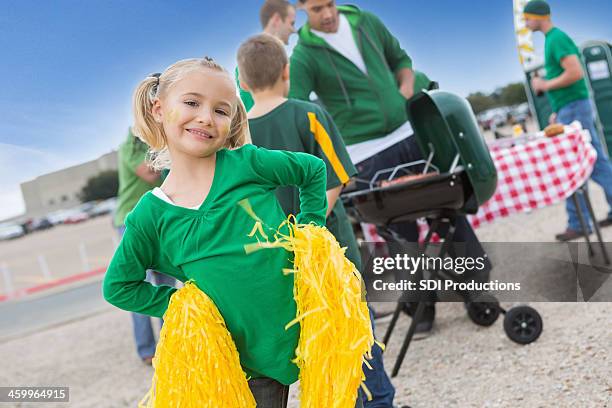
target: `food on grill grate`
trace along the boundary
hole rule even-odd
[[[422,174],[415,174],[407,175],[396,178],[392,180],[383,180],[379,182],[380,187],[385,187],[389,186],[408,182],[418,180],[425,179],[434,176],[439,175],[439,173],[434,171],[435,172],[431,172]]]

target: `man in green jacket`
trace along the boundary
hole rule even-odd
[[[413,95],[414,76],[411,59],[400,46],[398,41],[377,17],[354,6],[336,6],[334,0],[299,0],[308,15],[308,21],[299,31],[299,39],[291,57],[291,84],[290,97],[307,100],[311,91],[315,92],[333,117],[347,145],[374,139],[393,132],[407,121],[405,101]]]
[[[430,81],[423,75],[412,71],[412,62],[397,40],[377,17],[354,6],[336,6],[335,0],[299,0],[299,7],[306,11],[309,21],[298,30],[299,39],[290,59],[290,98],[308,100],[313,91],[332,116],[347,146],[347,150],[357,168],[360,180],[370,180],[377,171],[422,159],[422,154],[416,142],[406,111],[406,101],[411,98],[416,90],[426,89]],[[464,217],[457,217],[454,241],[469,243],[467,256],[483,256],[484,252],[470,225]],[[408,242],[418,242],[418,230],[415,222],[401,222],[390,227]],[[417,325],[417,334],[431,331],[435,314],[432,292],[431,303],[426,307],[423,319]],[[359,188],[367,188],[369,184],[357,182]]]

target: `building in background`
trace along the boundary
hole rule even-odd
[[[80,204],[79,194],[89,179],[104,171],[111,170],[117,170],[118,166],[117,151],[112,151],[94,160],[60,170],[42,175],[21,184],[21,190],[26,209],[26,213],[14,218],[24,219],[42,216],[54,211],[73,207]]]

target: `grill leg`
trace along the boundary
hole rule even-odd
[[[421,320],[427,301],[419,301],[417,304],[417,308],[412,319],[396,361],[391,376],[393,377],[397,376],[415,332],[417,323]],[[438,255],[439,257],[443,257],[447,252],[454,235],[456,227],[453,219],[450,219],[447,233],[444,238],[444,242]],[[427,235],[425,245],[425,249],[431,238],[433,227]],[[432,224],[437,230],[439,223],[439,219],[435,219]],[[420,275],[419,279],[423,278],[422,270],[419,270]],[[436,275],[435,270],[432,274]]]
[[[385,334],[383,340],[383,344],[387,345],[389,341],[396,324],[397,321],[402,311],[403,307],[403,302],[399,301],[401,302],[397,302],[393,315]]]
[[[595,216],[590,199],[587,189],[580,188],[581,192],[585,200],[585,201],[589,215],[593,223],[593,225],[600,247],[606,265],[610,265],[610,261],[608,253],[603,241],[600,229]]]
[[[586,224],[578,198],[578,196],[580,189],[572,195],[572,199],[576,207],[578,216],[582,231],[585,236],[585,239],[589,249],[590,256],[594,256],[594,252],[590,240],[589,235],[588,228]]]
[[[399,354],[394,366],[391,376],[396,377],[402,364],[416,328],[416,326],[422,315],[424,311],[425,307],[425,301],[419,301],[417,307],[415,314],[412,320],[408,331],[406,335]]]
[[[387,344],[389,341],[394,329],[398,319],[403,309],[403,302],[401,298],[396,305],[393,316],[385,333],[383,340],[383,344]],[[433,220],[427,235],[423,244],[423,252],[425,252],[429,244],[434,233],[436,232],[439,225],[439,219],[437,218]],[[381,228],[384,230],[379,232],[384,239],[387,240],[401,241],[403,239],[397,234],[388,228]],[[413,316],[413,321],[415,318]]]
[[[433,235],[436,231],[438,228],[440,222],[438,218],[435,218],[432,222],[430,226],[427,234],[424,241],[423,246],[423,252],[425,252],[431,240]]]

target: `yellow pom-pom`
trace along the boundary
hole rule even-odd
[[[248,408],[255,407],[255,401],[247,383],[246,375],[241,368],[238,352],[222,317],[211,299],[191,282],[187,282],[185,286],[177,291],[171,298],[169,306],[164,316],[164,322],[153,362],[155,370],[150,390],[138,407],[172,408],[170,407]]]
[[[364,378],[362,367],[364,356],[369,355],[374,340],[366,302],[362,300],[362,278],[355,266],[344,255],[345,249],[341,248],[334,236],[323,226],[289,224],[292,233],[279,239],[285,247],[289,245],[294,254],[294,295],[297,305],[297,317],[286,326],[300,322],[300,337],[296,353],[296,363],[300,369],[300,406],[306,408],[354,408],[358,390]]]

